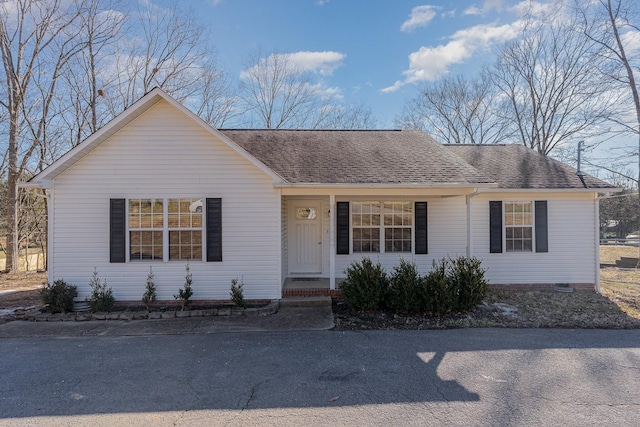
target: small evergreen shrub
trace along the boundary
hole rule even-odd
[[[192,283],[192,275],[190,271],[190,267],[187,262],[186,269],[185,283],[183,288],[179,289],[178,294],[173,296],[175,297],[173,298],[181,300],[182,308],[183,312],[186,306],[187,307],[190,302],[190,298],[193,296]]]
[[[449,259],[449,280],[452,286],[457,292],[457,301],[456,310],[468,310],[478,305],[486,298],[489,288],[488,283],[484,277],[486,270],[481,267],[481,261],[474,257],[470,258],[464,257],[458,257],[453,259]]]
[[[235,304],[235,305],[239,307],[246,308],[247,304],[243,294],[243,288],[244,284],[242,280],[239,282],[237,278],[233,278],[231,282],[231,286],[230,293],[231,299]]]
[[[89,284],[92,290],[91,294],[86,300],[93,312],[107,312],[112,309],[115,301],[112,288],[107,286],[106,279],[101,283],[98,273],[95,267],[92,278]]]
[[[366,257],[359,262],[353,262],[345,271],[346,277],[341,284],[342,297],[347,305],[354,309],[361,310],[375,310],[383,307],[386,298],[388,294],[389,282],[386,274],[379,262],[374,265],[370,259]]]
[[[58,279],[52,284],[43,285],[39,292],[41,298],[44,305],[46,305],[53,313],[68,312],[73,309],[74,298],[78,295],[76,286],[67,284],[63,279]]]
[[[154,276],[151,265],[146,280],[145,288],[145,292],[143,293],[142,300],[148,310],[152,304],[157,300],[156,292],[156,288],[154,282]]]
[[[446,259],[442,259],[438,261],[433,261],[431,271],[422,279],[420,296],[423,303],[423,310],[438,315],[445,314],[453,310],[457,304],[458,297],[456,291],[451,285],[448,273],[448,263]]]
[[[422,295],[422,286],[423,280],[420,275],[415,264],[401,259],[399,265],[395,267],[389,279],[389,292],[386,304],[388,308],[398,312],[420,312],[424,311],[424,307]]]

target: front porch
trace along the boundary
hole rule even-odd
[[[341,296],[341,290],[339,289],[342,279],[336,279],[336,289],[330,289],[330,278],[304,278],[288,277],[284,283],[282,293],[282,297],[307,296],[326,296],[337,297]]]

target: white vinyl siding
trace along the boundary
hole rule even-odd
[[[400,259],[415,262],[419,270],[424,274],[431,269],[433,260],[449,256],[466,255],[467,233],[466,204],[464,196],[447,197],[442,198],[425,195],[424,197],[419,196],[415,198],[402,200],[409,202],[413,206],[415,201],[426,201],[428,213],[428,242],[429,254],[419,255],[412,252],[380,253],[352,253],[348,255],[336,255],[336,277],[343,278],[347,267],[354,261],[358,261],[367,256],[375,262],[380,262],[387,272],[391,272],[394,266],[398,265]],[[379,197],[380,200],[393,200],[388,197]],[[340,201],[348,201],[348,198],[336,198]],[[414,238],[412,234],[412,249]],[[411,215],[415,215],[414,208]]]
[[[596,232],[595,205],[596,201],[593,194],[538,192],[526,194],[506,193],[480,194],[472,199],[472,218],[473,242],[472,255],[482,260],[483,267],[488,268],[487,276],[491,284],[551,284],[560,283],[593,284],[596,280],[596,250],[598,243],[595,238]],[[489,253],[489,200],[520,201],[547,200],[548,252],[515,252]]]
[[[281,245],[279,192],[274,189],[271,178],[168,103],[161,101],[100,145],[68,170],[56,178],[53,201],[56,222],[52,237],[55,250],[53,258],[55,276],[77,286],[81,297],[88,295],[90,278],[94,267],[114,290],[116,300],[140,300],[149,266],[149,262],[109,263],[109,199],[162,197],[166,199],[211,197],[222,199],[222,263],[189,260],[193,279],[194,299],[229,299],[231,278],[243,279],[245,297],[251,299],[271,299],[280,297],[281,283],[279,269]],[[159,299],[173,300],[173,296],[184,283],[186,261],[161,262],[153,261],[153,268]]]

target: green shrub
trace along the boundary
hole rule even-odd
[[[86,300],[93,312],[107,312],[112,309],[115,301],[112,288],[107,286],[106,279],[101,283],[97,270],[94,268],[93,276],[89,284],[92,290],[91,294]]]
[[[370,259],[365,257],[359,262],[353,262],[346,270],[346,277],[341,284],[340,288],[342,292],[342,296],[346,304],[353,309],[362,310],[375,310],[383,307],[386,296],[387,298],[389,285],[387,276],[379,262],[374,265]]]
[[[154,276],[151,265],[147,277],[145,287],[145,291],[143,294],[142,301],[145,305],[148,310],[151,305],[155,302],[157,298],[156,293],[156,288],[154,282]]]
[[[481,267],[481,261],[474,257],[470,258],[464,257],[458,257],[453,259],[449,259],[449,280],[452,287],[457,291],[457,301],[456,310],[468,310],[480,304],[486,297],[489,289],[489,285],[484,276],[486,270]]]
[[[76,286],[67,284],[63,279],[58,279],[52,284],[43,285],[39,292],[41,298],[44,305],[46,305],[53,313],[64,312],[70,312],[73,308],[74,298],[78,295]]]
[[[432,269],[423,279],[421,285],[421,293],[420,297],[423,302],[423,310],[437,315],[441,315],[452,311],[456,305],[458,297],[454,288],[451,286],[448,274],[448,263],[446,259],[441,259],[432,263]]]
[[[389,279],[389,291],[386,303],[387,307],[395,311],[402,312],[420,312],[424,311],[424,307],[422,295],[422,280],[415,264],[401,259],[399,265],[395,267]]]
[[[189,265],[187,262],[186,269],[185,283],[183,288],[179,289],[178,294],[173,296],[176,299],[180,299],[182,304],[182,311],[187,307],[190,302],[190,299],[193,295],[193,291],[191,286],[192,284],[192,274],[191,274]]]
[[[231,282],[231,287],[230,292],[231,300],[239,307],[246,308],[247,304],[244,298],[243,291],[243,287],[244,285],[242,280],[239,282],[237,278],[233,278]]]

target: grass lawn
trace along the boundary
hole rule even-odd
[[[624,312],[631,317],[636,319],[640,319],[640,270],[636,269],[623,269],[612,267],[603,267],[601,270],[601,290],[602,294],[618,306]],[[638,257],[638,248],[634,247],[620,246],[601,246],[600,250],[601,264],[614,264],[616,259],[623,257]]]

